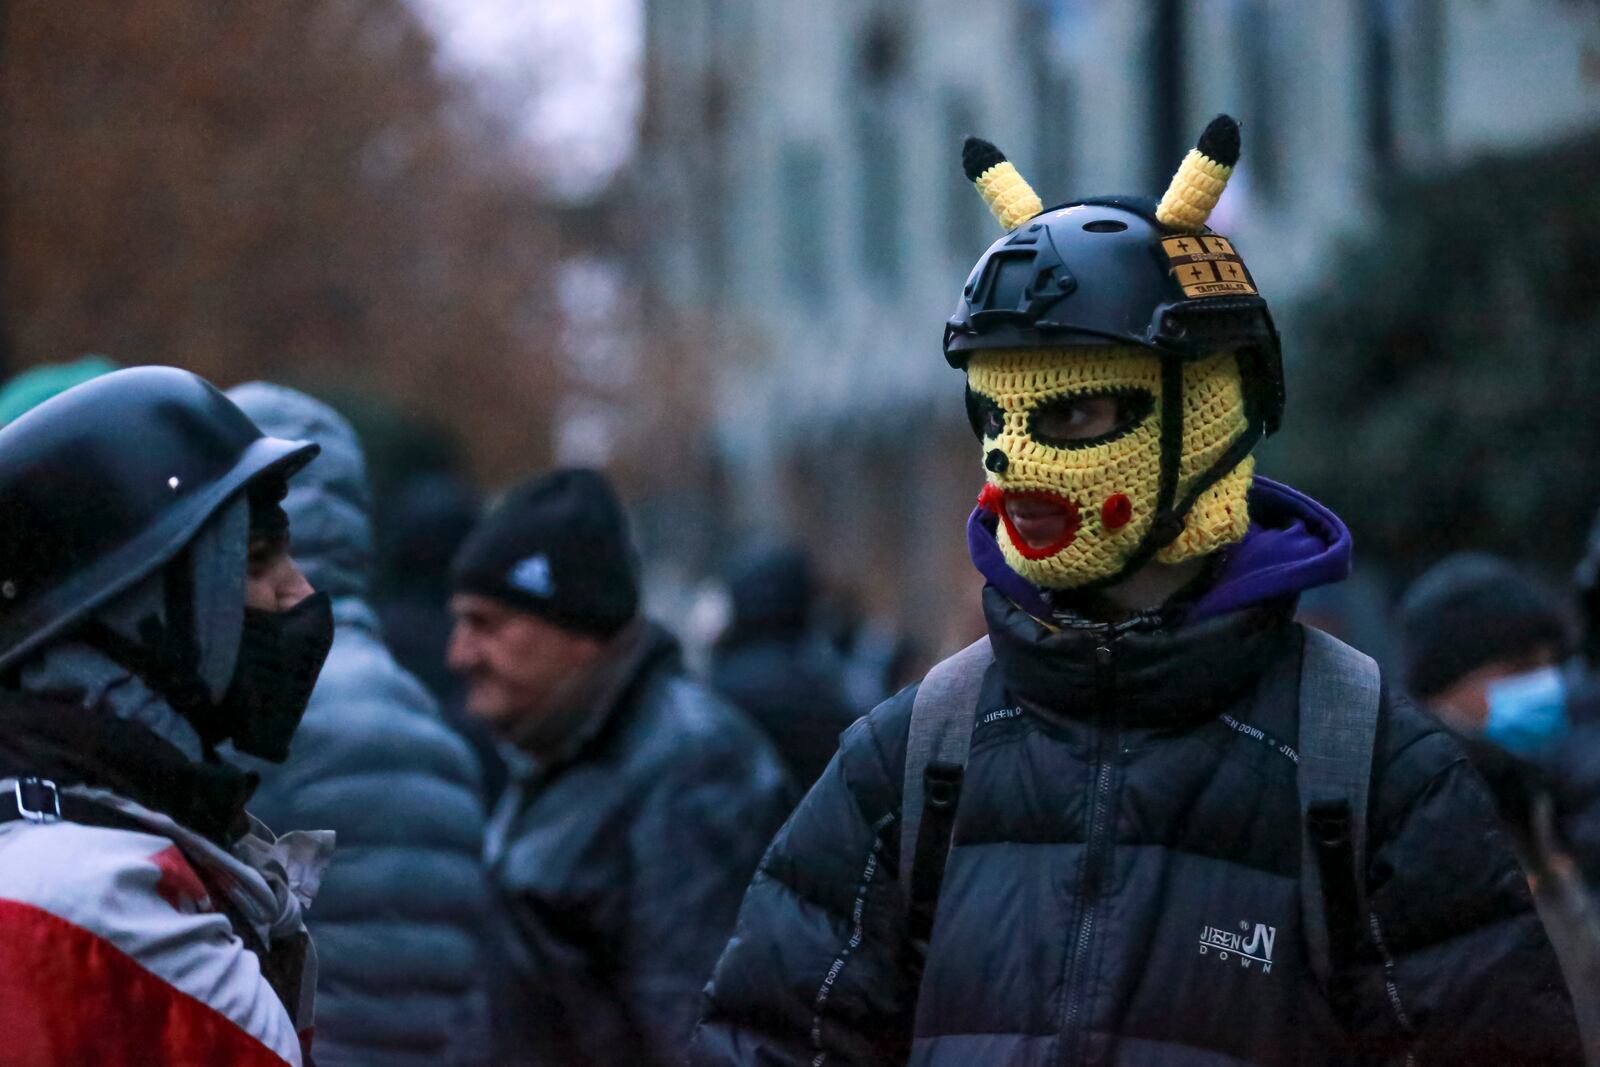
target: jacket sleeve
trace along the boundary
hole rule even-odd
[[[768,849],[746,894],[734,933],[706,990],[703,1018],[692,1043],[689,1062],[697,1067],[740,1064],[809,1065],[825,1056],[836,1065],[903,1063],[908,1050],[915,990],[909,977],[904,910],[897,880],[898,819],[905,730],[910,708],[909,690],[846,730],[838,753]]]
[[[1392,752],[1374,776],[1367,926],[1352,977],[1354,992],[1352,1028],[1375,1055],[1422,1064],[1493,1065],[1582,1064],[1573,1006],[1552,947],[1536,912],[1526,881],[1499,826],[1490,793],[1455,741],[1437,729],[1414,729],[1420,715],[1401,699],[1390,708],[1389,722],[1380,730],[1380,759],[1387,743]]]

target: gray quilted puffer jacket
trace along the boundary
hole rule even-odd
[[[482,925],[489,901],[481,857],[485,818],[479,798],[477,765],[464,741],[443,723],[431,695],[389,655],[365,599],[372,545],[365,466],[352,428],[332,410],[299,392],[255,382],[229,394],[267,433],[317,441],[324,451],[295,481],[284,504],[290,517],[293,555],[314,587],[333,596],[336,638],[285,765],[232,757],[263,776],[249,809],[273,829],[334,829],[338,848],[307,921],[319,955],[315,1050],[319,1067],[363,1064],[440,1066],[484,1062],[489,1048],[486,969]]]

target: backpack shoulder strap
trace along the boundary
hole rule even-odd
[[[987,635],[931,668],[915,694],[908,735],[901,811],[900,878],[910,906],[913,939],[925,941],[931,929],[932,912],[937,899],[972,734],[980,688],[993,656]]]
[[[1301,670],[1299,710],[1299,796],[1303,831],[1301,885],[1304,931],[1313,970],[1324,990],[1333,993],[1348,951],[1364,925],[1366,912],[1365,885],[1368,792],[1381,697],[1381,674],[1373,659],[1318,629],[1303,626],[1304,642]]]

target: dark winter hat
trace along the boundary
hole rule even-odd
[[[1486,553],[1461,553],[1446,558],[1419,577],[1402,598],[1399,617],[1405,655],[1405,675],[1410,691],[1421,698],[1433,697],[1479,667],[1548,648],[1559,658],[1570,652],[1571,632],[1563,604],[1538,581],[1507,560]]]
[[[739,558],[731,570],[728,580],[733,628],[783,632],[800,632],[807,625],[814,595],[815,582],[809,558],[803,549],[795,545],[766,546]]]
[[[611,486],[600,472],[582,469],[559,470],[510,490],[464,541],[451,566],[454,590],[488,596],[574,631],[608,637],[635,617],[639,602],[638,563],[630,542],[627,518]]]

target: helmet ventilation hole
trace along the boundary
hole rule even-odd
[[[1124,231],[1128,229],[1127,224],[1119,220],[1109,219],[1098,219],[1084,224],[1082,228],[1086,231],[1096,233],[1111,233]]]

